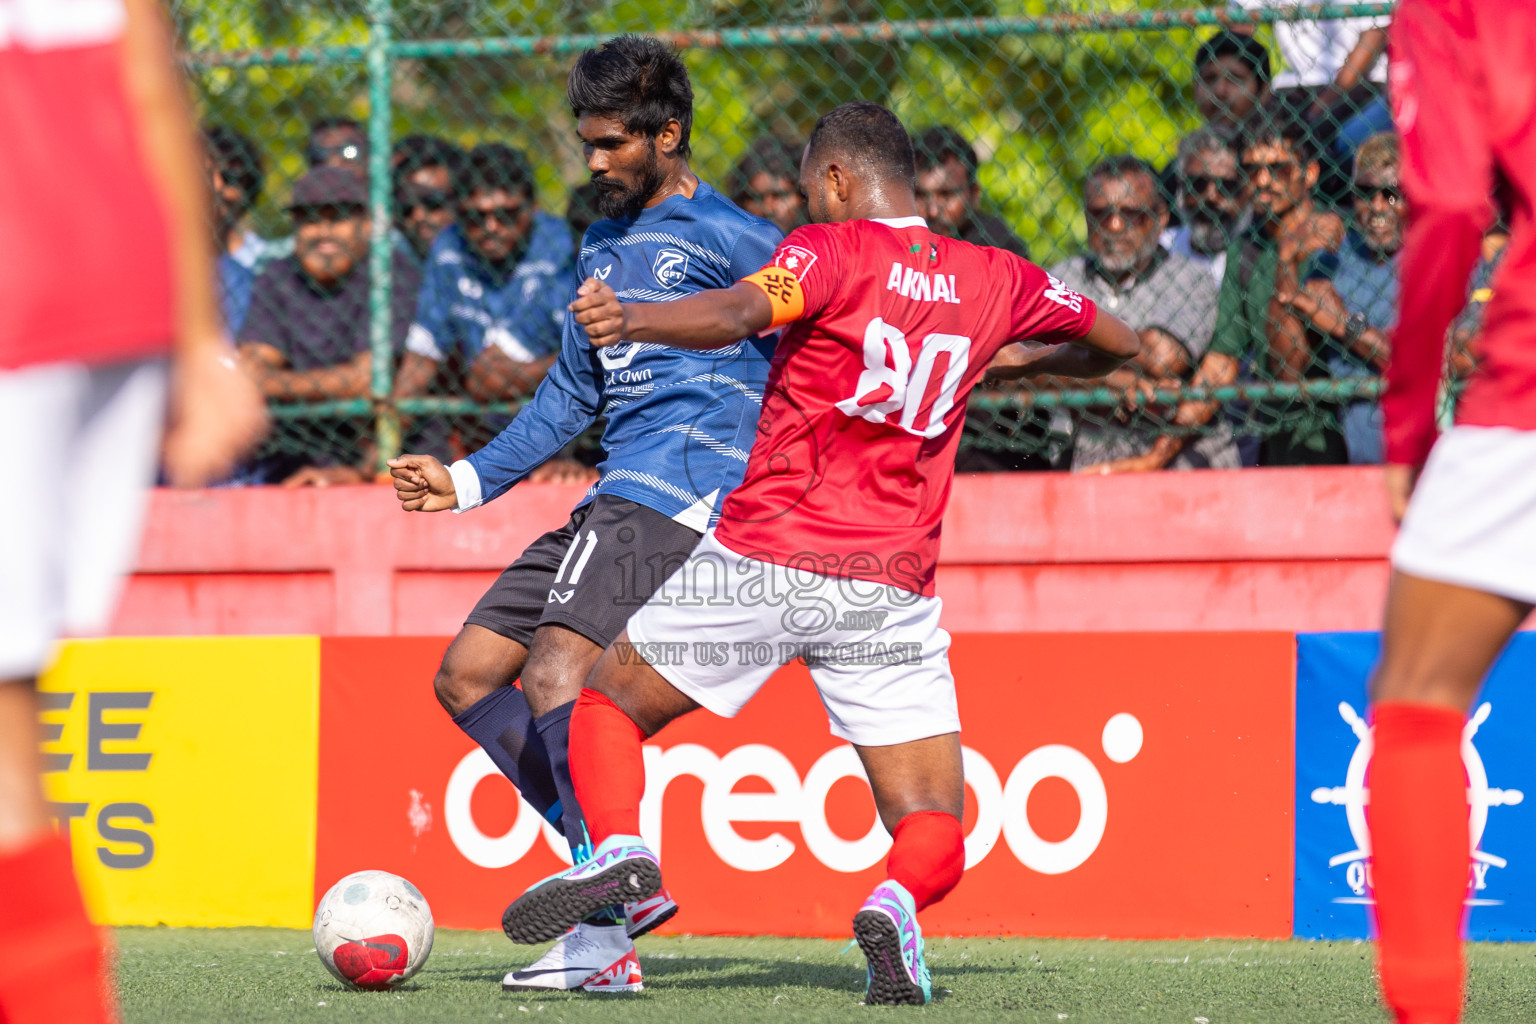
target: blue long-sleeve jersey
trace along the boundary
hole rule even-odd
[[[604,493],[627,498],[701,531],[708,525],[723,496],[741,481],[755,434],[773,341],[755,337],[715,351],[690,351],[652,344],[625,343],[600,350],[592,348],[583,329],[567,316],[559,357],[533,398],[502,433],[466,460],[479,486],[459,487],[463,508],[500,496],[601,416],[606,416],[600,477],[582,503]],[[598,221],[587,231],[577,260],[578,280],[595,277],[608,283],[623,302],[665,301],[708,289],[727,287],[764,266],[783,236],[771,223],[746,213],[702,181],[691,198],[676,195],[630,219]],[[462,479],[464,462],[454,466],[456,479]]]

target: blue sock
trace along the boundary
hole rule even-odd
[[[580,806],[576,799],[569,769],[569,721],[576,702],[572,700],[538,717],[533,724],[544,743],[561,803],[565,837],[570,844],[574,861],[578,864],[591,856],[591,845]],[[622,907],[610,907],[590,915],[586,920],[591,923],[606,925],[623,922]]]
[[[529,804],[559,831],[562,826],[562,800],[543,741],[534,726],[534,720],[523,691],[515,686],[507,685],[492,692],[452,719],[456,725],[481,746]]]
[[[571,846],[573,855],[578,863],[590,854],[590,845],[584,820],[572,784],[569,767],[569,720],[575,705],[574,700],[553,709],[531,722],[545,750],[563,820],[563,833]]]

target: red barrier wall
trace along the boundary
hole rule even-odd
[[[953,632],[1204,631],[1256,630],[1305,631],[1371,629],[1379,626],[1391,532],[1378,469],[1343,467],[1080,477],[1058,473],[958,476],[945,528],[937,590],[945,602],[945,625]],[[492,579],[537,535],[562,523],[583,491],[578,486],[524,485],[492,504],[463,515],[402,513],[387,486],[290,490],[267,488],[155,493],[138,570],[130,580],[112,631],[124,635],[253,634],[450,635]]]
[[[965,728],[968,873],[953,894],[923,916],[928,934],[1026,934],[1130,938],[1233,936],[1288,937],[1292,931],[1295,640],[1284,633],[1189,634],[1043,635],[957,634],[950,653]],[[851,748],[833,736],[803,665],[789,665],[733,720],[698,712],[666,728],[646,743],[647,794],[640,829],[663,857],[668,885],[684,910],[670,930],[700,933],[845,935],[851,914],[882,877],[889,843]],[[553,850],[564,849],[480,752],[435,704],[429,682],[447,638],[341,638],[321,640],[319,789],[315,873],[316,896],[349,871],[375,867],[407,876],[426,893],[440,927],[495,928],[504,905],[534,881],[562,868]]]

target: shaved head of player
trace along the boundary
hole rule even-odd
[[[1136,354],[1139,342],[1129,327],[1016,254],[937,235],[916,212],[913,151],[906,130],[892,112],[870,103],[850,103],[821,118],[802,157],[800,184],[814,222],[791,232],[764,267],[732,286],[651,304],[620,303],[606,280],[583,283],[571,317],[600,350],[626,342],[720,351],[748,336],[782,326],[743,483],[723,499],[717,521],[685,562],[636,612],[590,673],[571,717],[569,765],[595,848],[590,858],[526,891],[506,912],[507,932],[531,942],[554,936],[600,903],[647,898],[661,887],[660,860],[638,833],[645,772],[641,743],[675,718],[702,707],[727,718],[738,713],[779,666],[741,653],[764,650],[805,662],[827,710],[832,733],[856,749],[892,843],[887,875],[853,916],[853,930],[868,965],[868,1004],[925,1004],[932,994],[917,915],[960,882],[965,860],[960,723],[934,582],[940,533],[969,393],[1003,349],[1019,349],[1010,365],[1022,373],[1100,377]],[[790,596],[788,610],[761,599],[764,592]]]
[[[896,117],[878,104],[857,101],[836,108],[820,120],[802,156],[800,186],[806,197],[808,216],[813,223],[834,223],[877,216],[900,217],[917,215],[915,191],[915,155],[908,133]]]

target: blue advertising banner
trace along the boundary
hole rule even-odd
[[[1295,935],[1304,938],[1337,939],[1371,937],[1371,846],[1366,820],[1366,771],[1373,744],[1367,716],[1367,682],[1379,655],[1380,637],[1375,633],[1298,634],[1296,713],[1296,840]],[[1462,755],[1468,778],[1473,856],[1469,866],[1469,938],[1481,940],[1536,940],[1536,809],[1525,801],[1527,792],[1536,797],[1536,763],[1531,740],[1536,733],[1536,633],[1519,633],[1494,668],[1475,702],[1463,736]]]

